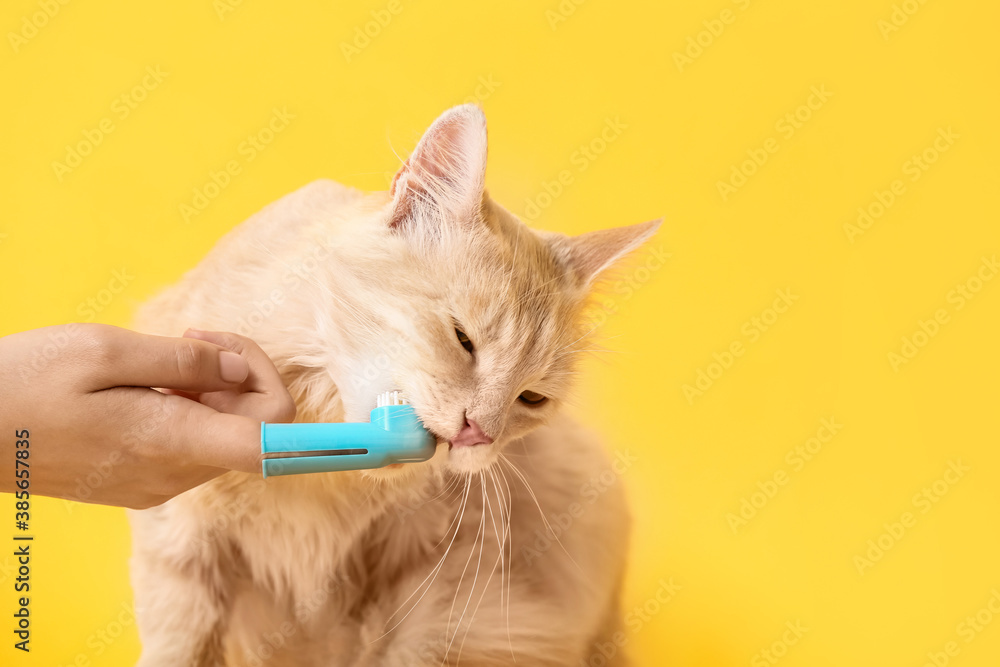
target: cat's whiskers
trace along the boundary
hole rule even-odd
[[[507,606],[506,611],[506,623],[509,648],[511,652],[512,659],[516,662],[516,658],[513,651],[512,642],[510,634],[510,612],[511,596],[510,592],[512,576],[513,552],[513,540],[511,539],[513,498],[506,474],[502,467],[498,465],[493,467],[497,474],[503,482],[506,489],[506,517],[507,525],[506,530],[507,538],[506,543],[508,551],[507,562],[508,571],[506,597]],[[501,610],[503,613],[502,602],[501,604]],[[502,595],[501,600],[505,597]]]
[[[499,499],[503,537],[500,547],[500,552],[503,559],[501,563],[501,570],[500,613],[505,616],[508,643],[512,661],[516,663],[516,657],[513,650],[512,639],[510,633],[510,590],[512,574],[513,544],[511,537],[511,518],[513,502],[509,485],[506,478],[506,474],[498,464],[492,464],[489,470]],[[505,564],[507,571],[505,578],[504,571]],[[506,610],[503,604],[506,599]],[[501,489],[501,481],[505,488]],[[506,549],[506,558],[503,557]],[[506,591],[504,583],[506,578]]]
[[[510,468],[519,479],[525,487],[536,506],[543,523],[555,541],[574,565],[582,572],[584,571],[567,550],[553,529],[542,509],[533,490],[524,474],[506,457],[501,453],[499,456],[501,460],[507,463]]]
[[[461,486],[461,478],[458,476],[453,476],[449,482],[452,491],[458,490]],[[449,529],[447,529],[439,540],[432,549],[436,549],[447,537],[450,530],[450,524]],[[439,494],[434,500],[440,497],[443,494]],[[450,495],[451,491],[448,491],[449,495]]]
[[[420,596],[399,621],[370,643],[379,641],[398,627],[420,602],[433,585],[444,564],[454,542],[460,532],[471,488],[471,480],[466,478],[465,492],[460,506],[452,523],[446,532],[451,531],[451,525],[455,526],[454,534],[445,551],[438,563],[402,604],[388,618],[387,623],[393,619],[423,586],[427,584]]]
[[[490,474],[490,479],[495,491],[499,492],[490,467],[479,473],[484,488],[485,510],[489,512],[494,528],[497,539],[498,555],[484,584],[482,591],[468,623],[456,659],[456,664],[460,663],[462,653],[478,611],[485,597],[498,565],[501,565],[501,592],[503,588],[503,543],[493,510],[489,492],[486,490],[484,473]],[[487,535],[484,528],[483,535],[483,544],[480,554],[480,563]],[[498,501],[497,513],[500,513],[499,496]],[[475,581],[470,598],[475,589]]]
[[[482,473],[480,471],[479,478],[482,495],[480,513],[481,511],[481,520],[468,558],[457,586],[451,609],[449,613],[449,622],[446,629],[450,630],[451,621],[459,593],[477,544],[481,545],[472,585],[470,589],[470,595],[466,602],[461,615],[456,625],[455,632],[444,653],[443,659],[447,659],[461,626],[463,620],[473,597],[481,566],[483,551],[485,544],[485,519],[486,493]],[[479,541],[482,534],[482,542]]]
[[[499,552],[501,581],[500,582],[500,609],[502,614],[504,601],[505,563],[505,554],[506,540],[508,536],[504,522],[504,501],[501,494],[494,469],[496,465],[491,465],[487,470],[491,480],[493,487],[497,494],[497,512],[500,520],[499,529],[494,519],[494,529],[497,536]],[[491,519],[494,518],[491,510]]]

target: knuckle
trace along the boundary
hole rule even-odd
[[[213,332],[213,341],[217,344],[230,350],[238,353],[242,352],[250,340],[238,334],[227,332]]]
[[[192,342],[184,341],[178,345],[175,352],[174,359],[178,376],[184,380],[194,380],[200,377],[202,373],[202,369],[207,361],[207,355],[204,348]]]
[[[102,365],[113,362],[119,353],[118,347],[115,341],[114,331],[113,327],[100,324],[88,324],[81,330],[80,339],[80,349],[95,362]]]
[[[262,348],[258,345],[254,340],[236,333],[227,333],[226,336],[229,343],[239,350],[258,351]]]

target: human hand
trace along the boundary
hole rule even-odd
[[[149,508],[228,471],[260,472],[260,421],[292,421],[296,408],[271,360],[255,342],[232,333],[188,331],[183,338],[152,336],[100,324],[72,324],[26,331],[0,338],[0,465],[0,491],[16,491],[14,467],[16,432],[28,431],[30,493],[135,508]]]

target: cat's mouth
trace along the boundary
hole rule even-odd
[[[452,437],[447,437],[428,424],[421,416],[418,411],[416,414],[423,427],[435,440],[435,447],[439,447],[443,445],[447,445],[448,451],[453,452],[457,449],[465,449],[465,442],[463,442],[463,434],[461,430],[458,434]],[[493,438],[487,438],[484,444],[492,444]],[[467,421],[466,428],[470,427]]]
[[[435,439],[436,445],[440,445],[444,443],[448,443],[450,448],[450,444],[449,440],[434,430],[425,426],[425,428]]]
[[[425,426],[425,429],[435,438],[436,442],[436,446],[447,445],[448,449],[451,450],[455,448],[455,443],[454,445],[453,439],[446,437],[435,431]]]
[[[457,448],[463,448],[461,443],[456,444],[456,438],[450,438],[445,436],[424,424],[424,428],[435,438],[436,446],[447,445],[449,451],[453,450]]]
[[[434,437],[436,446],[438,446],[444,443],[449,443],[450,447],[449,439],[442,435],[429,425],[427,423],[417,411],[416,415],[423,428]]]
[[[417,417],[424,429],[434,437],[435,441],[435,446],[439,446],[443,443],[449,443],[449,439],[442,435],[429,425],[427,423],[417,411]]]

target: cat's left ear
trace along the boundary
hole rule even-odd
[[[553,249],[569,267],[582,286],[589,286],[605,271],[626,255],[640,246],[658,230],[664,220],[658,219],[651,221],[629,226],[595,231],[572,237],[556,237],[552,243]]]
[[[486,120],[482,111],[472,103],[452,108],[440,116],[424,134],[413,153],[393,179],[390,193],[393,198],[389,224],[393,229],[399,229],[412,220],[429,218],[439,221],[466,221],[478,213],[484,198],[487,149]],[[422,207],[426,209],[430,216],[416,216]]]

